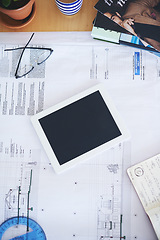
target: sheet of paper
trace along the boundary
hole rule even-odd
[[[42,153],[40,146],[32,144],[25,144],[29,138],[22,142],[22,136],[18,135],[17,138],[5,139],[0,142],[1,147],[0,158],[1,175],[0,176],[0,202],[1,214],[0,219],[1,223],[12,217],[21,216],[29,217],[37,221],[44,229],[47,239],[59,238],[63,239],[77,237],[80,239],[100,239],[103,235],[113,239],[119,239],[121,234],[122,222],[121,202],[122,182],[122,161],[123,145],[120,145],[86,162],[85,162],[61,175],[56,175],[53,170],[44,153]],[[15,231],[6,231],[0,227],[0,236],[3,239],[10,239],[21,235],[18,226]],[[59,229],[63,229],[62,233]]]
[[[150,219],[152,223],[158,238],[159,240],[160,238],[160,229],[159,225],[160,221],[160,154],[141,162],[131,167],[127,170],[129,176],[144,208]]]
[[[49,240],[54,238],[88,240],[111,239],[117,240],[121,234],[129,239],[142,239],[141,232],[136,229],[137,218],[131,228],[128,218],[131,212],[129,207],[126,217],[126,224],[122,223],[122,193],[126,191],[121,189],[122,177],[125,173],[125,167],[128,163],[122,166],[123,147],[118,146],[110,151],[91,159],[61,176],[56,176],[30,123],[30,116],[90,87],[103,81],[110,95],[132,134],[131,160],[136,161],[159,151],[160,134],[157,130],[159,126],[159,93],[160,63],[158,58],[150,53],[127,47],[122,47],[92,39],[89,33],[77,32],[79,33],[36,33],[30,45],[51,47],[54,51],[42,68],[33,63],[36,71],[22,79],[14,79],[14,73],[18,58],[13,58],[13,52],[3,52],[4,48],[12,48],[18,45],[23,47],[30,37],[32,33],[0,33],[0,111],[1,120],[0,129],[0,183],[0,210],[1,214],[0,219],[1,224],[10,217],[20,215],[29,216],[39,223]],[[151,228],[147,227],[145,240],[155,239]],[[16,229],[10,237],[20,236]],[[126,202],[130,201],[128,194],[124,194]],[[146,229],[146,219],[144,215],[145,220],[142,229]],[[24,194],[20,195],[20,185]],[[28,56],[33,56],[33,51]],[[137,211],[134,206],[132,211]],[[149,129],[146,136],[146,128]],[[7,230],[5,234],[11,234]],[[30,201],[29,207],[26,203]]]
[[[136,49],[124,47],[120,47],[113,45],[108,45],[103,43],[97,44],[98,42],[90,39],[84,43],[78,42],[65,43],[61,40],[58,44],[59,38],[55,44],[46,45],[54,49],[53,53],[46,63],[38,66],[34,60],[37,56],[37,51],[33,50],[27,52],[27,59],[30,60],[34,67],[34,70],[24,78],[15,80],[14,75],[21,50],[6,52],[3,49],[12,48],[16,45],[7,44],[1,44],[0,49],[0,62],[1,69],[0,73],[1,81],[0,86],[1,106],[1,110],[0,114],[5,115],[32,115],[60,101],[89,87],[96,83],[105,82],[110,87],[124,84],[135,85],[135,82],[156,82],[160,77],[160,62],[159,58],[147,52]],[[44,46],[42,43],[40,44],[41,35],[37,34],[33,40],[34,46]],[[27,32],[25,40],[26,42],[31,34]],[[59,88],[61,88],[61,94],[59,94]],[[120,82],[116,82],[118,78]],[[25,64],[22,60],[22,65]]]

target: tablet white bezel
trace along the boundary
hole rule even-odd
[[[112,147],[117,144],[120,143],[129,138],[129,133],[121,118],[119,114],[107,93],[104,84],[99,84],[86,90],[68,99],[37,114],[31,117],[31,121],[34,127],[42,145],[56,173],[57,172],[58,173],[67,169],[71,167],[85,159],[89,158],[98,153]],[[62,165],[60,165],[54,152],[38,120],[76,101],[81,99],[82,98],[95,92],[99,91],[111,114],[119,129],[121,133],[121,135],[115,138],[110,141],[103,144],[77,157],[73,159]]]

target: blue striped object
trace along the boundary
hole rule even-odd
[[[65,3],[58,0],[55,0],[57,6],[62,13],[66,15],[72,15],[77,13],[80,9],[82,5],[83,1],[84,0],[77,0],[73,2],[69,3]]]

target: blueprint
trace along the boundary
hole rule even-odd
[[[141,50],[121,47],[95,41],[85,42],[80,34],[73,44],[72,39],[64,42],[59,40],[57,32],[57,39],[52,38],[45,44],[46,38],[36,38],[36,34],[31,45],[41,47],[48,46],[53,49],[53,53],[43,66],[34,64],[34,70],[24,78],[15,79],[14,74],[19,55],[12,52],[5,52],[3,49],[17,47],[17,41],[7,42],[4,34],[1,39],[0,50],[0,114],[1,118],[0,131],[0,234],[1,240],[34,238],[51,240],[55,239],[102,240],[135,239],[135,234],[130,232],[130,221],[128,217],[127,228],[123,223],[124,216],[123,201],[123,179],[125,170],[124,157],[125,144],[121,143],[108,150],[89,159],[59,175],[55,173],[30,122],[30,116],[39,112],[100,82],[104,83],[116,106],[128,124],[129,128],[134,129],[134,133],[138,134],[138,130],[136,119],[132,122],[132,114],[136,108],[132,101],[134,95],[145,89],[144,95],[137,94],[137,98],[142,105],[145,100],[144,116],[158,98],[158,90],[157,86],[160,76],[160,63],[158,57]],[[31,34],[23,33],[18,46],[24,46]],[[32,61],[34,53],[30,49],[27,56]],[[147,100],[151,90],[155,92],[151,101]],[[155,134],[157,126],[155,122],[151,136]],[[152,110],[153,115],[157,110],[158,105],[154,105]],[[131,110],[126,104],[127,96],[130,102]],[[147,123],[146,117],[145,128]]]
[[[8,141],[1,141],[0,163],[1,169],[0,182],[1,192],[0,196],[1,216],[1,223],[9,218],[22,216],[32,218],[37,221],[42,225],[48,239],[58,238],[61,225],[63,232],[61,232],[61,239],[70,238],[75,236],[81,239],[120,239],[122,224],[121,220],[122,216],[121,208],[122,174],[122,167],[123,145],[119,145],[94,158],[79,165],[72,170],[60,175],[56,175],[45,157],[42,156],[40,148],[27,148],[23,142],[20,144],[12,139]],[[9,230],[5,234],[2,239],[10,239],[17,236],[17,228],[14,232]],[[52,230],[52,223],[55,230]],[[44,221],[46,217],[49,221]]]
[[[5,141],[1,141],[0,164],[1,168],[0,183],[1,192],[0,196],[1,216],[1,223],[9,218],[22,216],[29,217],[41,222],[46,233],[47,239],[58,238],[59,232],[59,226],[63,227],[63,233],[61,233],[61,239],[77,236],[81,239],[111,239],[109,238],[118,239],[121,233],[121,207],[122,171],[122,161],[123,147],[121,144],[114,148],[84,163],[72,170],[62,175],[56,175],[45,157],[42,157],[41,148],[28,148],[22,140],[21,144],[12,139],[6,140],[4,137]],[[17,227],[14,231],[6,233],[2,239],[10,239],[17,236]],[[49,223],[53,224],[56,230],[52,232],[52,228]],[[67,226],[67,221],[72,227]],[[48,221],[43,222],[47,217]]]

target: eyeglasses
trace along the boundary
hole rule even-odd
[[[35,67],[35,64],[39,65],[45,62],[51,55],[53,51],[54,50],[50,48],[36,47],[28,47],[28,46],[34,35],[34,33],[33,33],[30,38],[26,45],[24,47],[20,47],[11,49],[6,49],[3,51],[11,51],[20,50],[22,49],[21,55],[20,55],[18,63],[16,69],[15,74],[15,78],[21,78],[25,76],[31,72]],[[21,64],[24,62],[21,60],[25,59],[24,54],[24,52],[28,52],[26,51],[30,49],[30,50],[33,49],[35,54],[33,58],[34,60],[34,64],[32,63],[31,65],[30,60],[29,58],[28,63],[24,60],[25,64]]]

